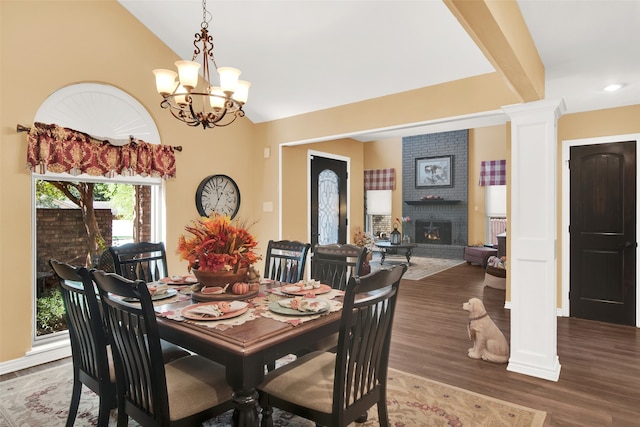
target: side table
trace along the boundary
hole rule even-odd
[[[397,254],[403,250],[408,264],[411,265],[410,260],[412,253],[413,249],[417,247],[417,244],[413,243],[408,243],[392,244],[388,241],[380,241],[375,243],[376,247],[381,248],[381,263],[382,265],[388,253],[390,255]]]

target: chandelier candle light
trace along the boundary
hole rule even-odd
[[[242,109],[247,100],[250,82],[239,80],[240,70],[229,67],[217,67],[213,53],[213,40],[208,31],[208,24],[211,20],[211,15],[206,8],[206,0],[202,0],[203,18],[200,33],[195,34],[194,47],[194,54],[191,61],[175,61],[178,72],[164,69],[157,69],[153,70],[156,80],[156,87],[163,100],[160,104],[162,108],[168,108],[174,117],[193,127],[202,125],[203,129],[229,125],[238,117],[244,117],[245,113]],[[212,86],[210,78],[210,60],[219,74],[220,86]],[[201,64],[195,61],[202,53],[202,69],[205,86],[202,90],[198,89],[199,72]]]

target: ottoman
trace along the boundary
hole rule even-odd
[[[482,267],[486,267],[488,258],[491,256],[497,256],[497,249],[486,247],[464,247],[464,260],[471,264],[478,264],[482,266]]]
[[[490,288],[505,290],[506,288],[506,277],[507,271],[504,269],[493,267],[489,265],[486,269],[484,282],[485,286],[492,287]]]

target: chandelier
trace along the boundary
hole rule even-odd
[[[211,20],[211,15],[206,8],[206,0],[202,0],[203,18],[200,32],[195,34],[193,57],[191,61],[176,61],[177,73],[173,71],[164,69],[157,69],[153,70],[156,80],[156,87],[158,92],[163,98],[161,107],[169,110],[174,117],[190,126],[196,127],[201,125],[204,129],[216,126],[226,126],[232,123],[238,117],[244,117],[245,113],[242,109],[247,100],[250,82],[239,80],[240,70],[229,67],[217,67],[213,53],[213,40],[208,31],[208,25]],[[213,86],[211,82],[209,60],[219,75],[220,86]],[[202,72],[204,80],[204,87],[198,87],[200,64],[196,60],[202,53]]]

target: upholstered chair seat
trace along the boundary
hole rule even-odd
[[[203,412],[210,408],[227,402],[231,396],[232,390],[225,381],[225,369],[223,365],[215,364],[199,355],[194,355],[178,359],[165,365],[165,372],[169,401],[170,417],[172,421],[184,419],[195,413]]]

